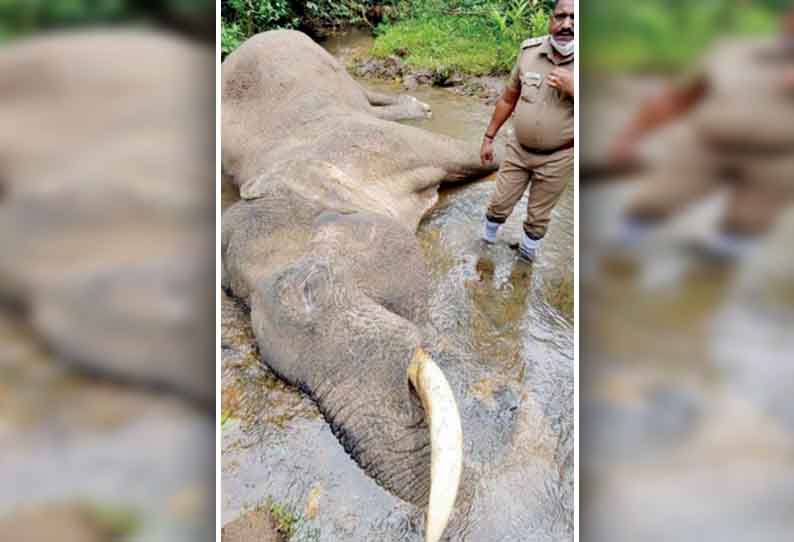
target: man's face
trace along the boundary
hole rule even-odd
[[[785,38],[789,40],[794,39],[794,8],[792,8],[784,15],[783,20],[783,31]]]
[[[551,17],[549,28],[549,32],[555,39],[559,43],[564,44],[574,40],[574,0],[561,0],[557,5]]]
[[[794,8],[792,8],[784,15],[782,23],[783,44],[787,52],[794,53]]]

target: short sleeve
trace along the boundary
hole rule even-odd
[[[707,86],[709,81],[708,59],[702,59],[686,69],[683,73],[674,79],[674,84],[677,88],[686,89],[690,89],[705,86]]]

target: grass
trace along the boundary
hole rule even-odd
[[[230,429],[233,424],[238,420],[233,414],[232,412],[226,411],[221,413],[221,420],[220,422],[222,430],[226,430]]]
[[[514,65],[521,43],[528,38],[547,34],[549,20],[547,11],[535,0],[531,3],[526,0],[511,0],[504,5],[495,1],[466,12],[451,13],[443,10],[426,12],[418,11],[414,15],[396,22],[380,25],[376,32],[376,40],[371,53],[375,58],[382,58],[397,54],[404,57],[406,64],[412,68],[444,72],[458,72],[469,75],[495,75],[508,73]]]
[[[371,55],[377,58],[387,57],[401,50],[406,51],[405,62],[413,68],[438,71],[448,69],[474,75],[482,75],[509,72],[515,60],[520,44],[527,36],[506,39],[498,35],[487,25],[478,21],[469,21],[464,17],[443,16],[435,19],[409,20],[388,26],[376,39]]]
[[[566,275],[551,282],[547,292],[549,303],[560,311],[560,313],[570,321],[572,321],[574,316],[575,302],[575,286],[571,273]]]
[[[126,508],[114,506],[106,504],[88,503],[84,503],[82,507],[83,517],[109,540],[121,540],[128,539],[140,529],[141,524],[141,520],[138,514]]]
[[[275,524],[276,530],[288,541],[296,532],[297,527],[301,519],[298,515],[293,512],[287,507],[271,500],[268,507]]]

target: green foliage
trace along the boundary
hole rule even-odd
[[[321,29],[334,29],[342,26],[359,25],[373,26],[372,20],[375,12],[382,12],[386,15],[396,13],[400,0],[222,0],[222,50],[224,56],[233,50],[244,40],[258,33],[275,29],[299,29],[313,34]]]
[[[211,0],[165,0],[161,1],[123,0],[0,0],[0,39],[23,35],[40,30],[79,26],[96,23],[109,23],[134,21],[147,22],[155,21],[168,22],[174,17],[213,19],[216,4]]]
[[[296,28],[300,21],[293,8],[292,3],[287,0],[228,0],[224,5],[223,11],[224,23],[229,24],[236,24],[240,31],[247,37],[262,31],[277,28]]]
[[[105,503],[104,504],[86,502],[81,505],[81,510],[82,514],[86,520],[109,540],[122,540],[129,539],[141,528],[141,517],[135,511]]]
[[[759,1],[751,3],[734,0],[700,0],[693,2],[678,0],[647,0],[641,3],[630,0],[600,0],[583,4],[582,37],[583,67],[590,71],[674,71],[683,69],[695,62],[714,39],[726,34],[760,34],[772,32],[777,26],[775,10],[785,5],[785,1],[773,0]]]
[[[269,509],[277,530],[287,541],[295,534],[298,525],[301,519],[293,510],[281,504],[271,500],[269,504]]]
[[[438,69],[453,69],[476,75],[506,73],[512,68],[521,42],[530,37],[546,34],[548,30],[550,2],[538,0],[419,0],[410,4],[410,9],[403,12],[404,19],[382,24],[377,31],[378,36],[372,52],[374,56],[383,57],[393,54],[398,50],[409,51],[405,62],[417,68]]]
[[[221,44],[222,56],[224,57],[240,46],[240,44],[247,38],[239,23],[234,22],[230,23],[223,22],[221,32]]]

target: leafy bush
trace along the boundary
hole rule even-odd
[[[374,20],[395,13],[400,0],[222,0],[222,52],[226,55],[247,38],[258,33],[274,29],[299,29],[314,35],[324,29],[335,29],[343,26],[364,24],[374,27]]]
[[[246,38],[246,36],[239,24],[235,22],[231,23],[225,23],[222,24],[221,35],[221,44],[222,56],[224,57],[239,47]]]
[[[725,34],[747,34],[768,33],[776,27],[775,10],[785,6],[785,0],[770,0],[741,3],[729,0],[701,0],[694,2],[679,0],[647,0],[641,3],[630,0],[600,0],[585,3],[582,22],[583,64],[585,69],[593,71],[674,71],[682,69],[693,63],[715,38]]]
[[[300,21],[289,0],[229,0],[223,3],[223,23],[236,25],[239,32],[248,37],[262,31],[277,28],[296,28]]]
[[[138,21],[171,24],[176,19],[193,23],[199,21],[211,23],[214,18],[215,4],[213,0],[165,0],[161,1],[123,0],[0,0],[0,38],[8,38],[46,29],[80,26],[88,24]]]
[[[404,19],[396,22],[386,22],[379,27],[373,55],[380,57],[389,56],[399,50],[409,52],[405,62],[417,68],[440,69],[453,69],[476,75],[506,73],[512,68],[521,42],[528,38],[546,34],[548,30],[550,2],[539,0],[419,0],[412,3]]]

